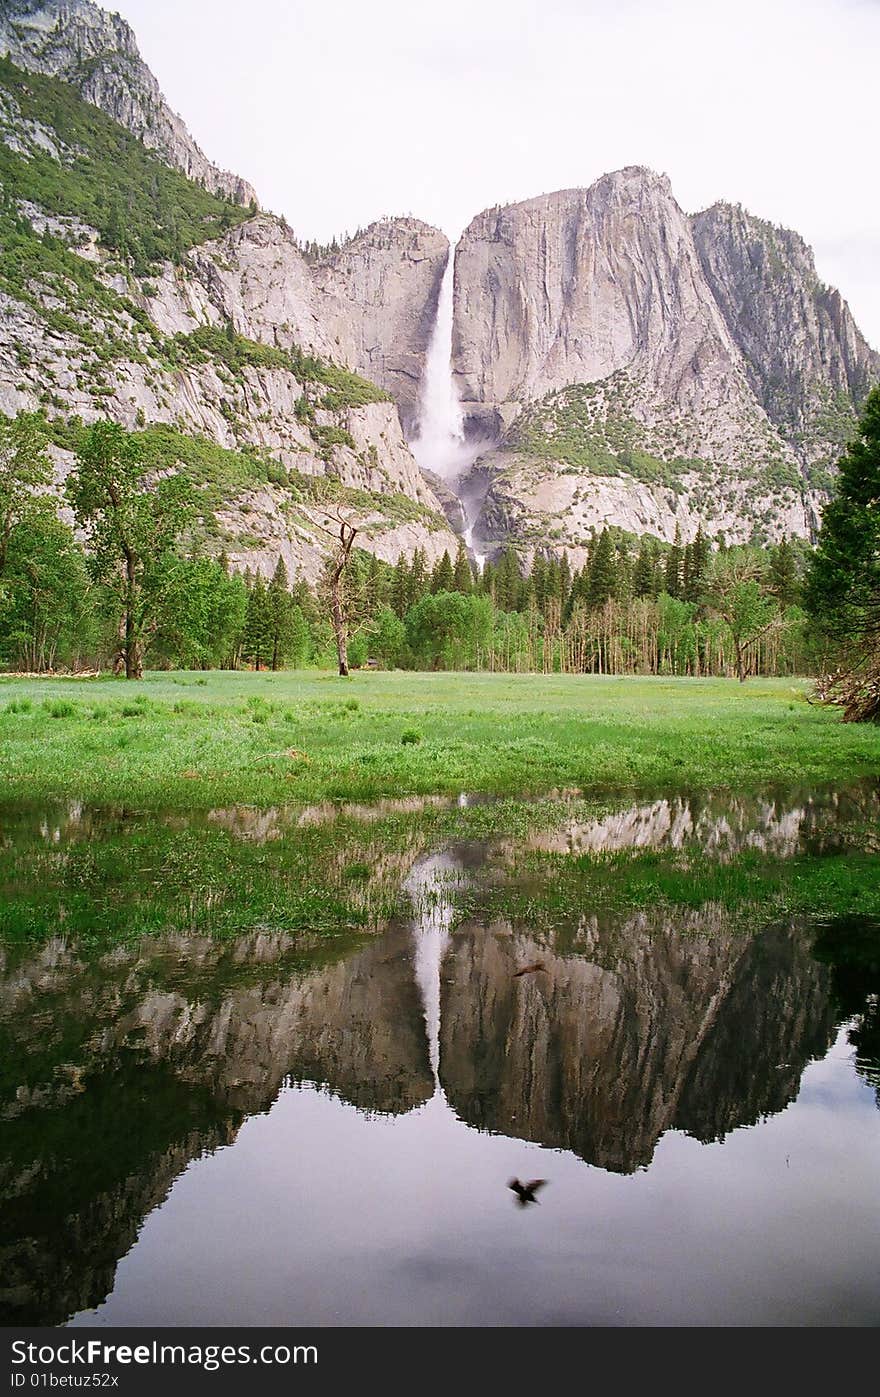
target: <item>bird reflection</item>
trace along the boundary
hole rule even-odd
[[[508,1185],[509,1189],[515,1193],[520,1207],[524,1207],[539,1202],[535,1194],[548,1182],[543,1179],[535,1179],[523,1184],[517,1179],[512,1179]]]

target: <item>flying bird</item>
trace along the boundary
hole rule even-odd
[[[514,972],[514,978],[516,978],[530,973],[541,972],[547,973],[543,963],[537,962],[522,967]]]
[[[517,1179],[512,1179],[507,1187],[516,1194],[519,1205],[523,1207],[539,1201],[536,1196],[538,1190],[544,1186],[547,1181],[543,1179],[535,1179],[523,1184]]]

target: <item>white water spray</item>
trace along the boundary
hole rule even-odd
[[[452,355],[454,254],[451,248],[440,288],[436,318],[427,352],[420,404],[418,435],[410,443],[413,454],[421,467],[438,475],[461,497],[458,485],[460,479],[481,452],[493,444],[486,440],[466,440],[462,407],[452,372]],[[473,529],[476,512],[462,499],[466,522],[464,540],[481,569],[485,558],[473,549]]]

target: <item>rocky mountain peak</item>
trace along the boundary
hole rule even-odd
[[[253,188],[244,180],[213,165],[197,145],[181,118],[167,104],[155,77],[141,58],[132,28],[118,14],[110,14],[89,0],[6,0],[0,7],[0,54],[8,56],[19,68],[59,78],[75,87],[83,97],[124,126],[164,160],[210,190],[244,205],[257,200]]]
[[[719,202],[690,220],[704,274],[731,335],[742,356],[752,390],[772,421],[808,467],[827,468],[840,452],[853,428],[853,404],[858,405],[880,375],[880,356],[866,343],[841,293],[819,281],[812,250],[797,233],[755,217],[740,206]]]

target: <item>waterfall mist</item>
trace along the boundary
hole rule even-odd
[[[428,349],[421,395],[418,430],[410,446],[420,466],[431,471],[453,485],[480,453],[494,444],[488,439],[466,440],[462,407],[452,373],[452,354],[454,253],[451,248],[440,288],[436,317]]]
[[[459,481],[480,454],[495,444],[489,439],[466,440],[462,407],[452,373],[452,356],[454,252],[451,246],[441,285],[435,321],[426,357],[417,434],[409,443],[420,468],[434,473],[446,482],[462,501],[467,527],[463,538],[481,566],[484,557],[473,550],[473,527],[479,507],[473,509],[473,499],[465,497],[459,488]]]

